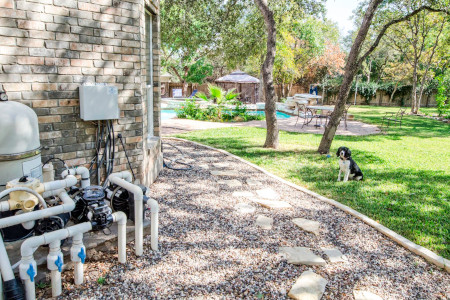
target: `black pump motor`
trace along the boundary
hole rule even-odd
[[[74,223],[91,222],[94,231],[102,230],[110,226],[113,221],[112,211],[105,201],[105,193],[104,189],[100,186],[90,186],[79,192],[74,193],[74,199],[76,203],[75,209],[71,212]]]
[[[112,184],[106,189],[106,197],[110,202],[111,206],[114,211],[121,211],[126,214],[128,219],[135,221],[134,200],[134,196],[126,190],[119,186]],[[145,207],[149,198],[145,195],[147,190],[146,186],[139,185],[143,192],[143,206]],[[145,216],[145,209],[144,214]]]

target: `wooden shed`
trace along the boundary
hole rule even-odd
[[[249,75],[244,72],[238,70],[228,75],[222,77],[216,80],[216,84],[225,90],[230,90],[234,88],[236,91],[240,93],[240,100],[245,103],[255,103],[259,101],[259,87],[260,81],[256,78]]]

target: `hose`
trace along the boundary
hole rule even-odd
[[[163,159],[163,166],[169,169],[179,171],[188,171],[193,169],[193,166],[187,163],[182,162],[180,161],[185,155],[178,147],[170,143],[166,142],[162,142],[162,152],[163,150],[163,146],[166,145],[167,145],[174,148],[182,155],[180,158],[176,158],[170,161],[171,162],[165,162],[167,161]],[[178,168],[171,166],[174,164],[178,164],[188,166],[185,168]]]

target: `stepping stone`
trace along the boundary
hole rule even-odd
[[[262,229],[266,229],[268,230],[272,229],[273,222],[273,218],[267,217],[263,215],[258,215],[257,219],[256,220],[256,225],[262,228]]]
[[[265,200],[261,199],[251,199],[252,201],[257,203],[266,208],[271,209],[277,209],[290,208],[292,207],[289,203],[282,201]]]
[[[217,163],[213,163],[213,166],[217,168],[225,168],[230,166],[231,165],[227,162],[221,162]]]
[[[310,270],[309,270],[302,273],[293,286],[289,292],[288,296],[293,299],[302,300],[320,300],[325,291],[326,286],[328,281],[319,275]]]
[[[250,186],[260,186],[263,184],[259,181],[251,179],[247,179],[247,184]]]
[[[345,255],[342,254],[338,249],[330,248],[321,248],[330,261],[332,263],[345,262],[346,260]]]
[[[266,189],[257,190],[256,193],[257,193],[259,197],[271,200],[278,200],[280,197],[280,195],[275,191],[271,188],[264,188]]]
[[[240,203],[236,205],[235,204],[234,209],[235,209],[237,213],[243,214],[254,213],[256,209],[256,208],[246,203]]]
[[[246,191],[236,191],[238,192],[233,192],[232,196],[235,197],[239,197],[250,198],[254,197],[254,194],[252,192]]]
[[[209,168],[208,164],[199,164],[198,166],[203,169],[204,169],[208,170]]]
[[[239,181],[235,179],[231,180],[221,180],[217,182],[220,184],[226,185],[231,188],[235,187],[239,187],[242,186],[242,183]]]
[[[353,292],[355,299],[356,300],[383,300],[381,297],[375,294],[368,291],[358,290],[354,290]]]
[[[320,257],[314,254],[309,248],[303,247],[280,247],[279,249],[281,254],[285,256],[288,262],[289,263],[297,265],[303,264],[304,265],[317,265],[324,266],[326,265],[326,261]]]
[[[222,171],[218,170],[214,170],[210,172],[212,173],[211,174],[215,176],[239,176],[239,175],[238,171],[234,170],[228,170]]]
[[[302,218],[297,218],[292,220],[294,224],[304,230],[312,233],[316,235],[319,235],[319,230],[320,224],[319,222],[306,219]]]

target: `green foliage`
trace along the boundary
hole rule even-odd
[[[366,105],[367,104],[369,104],[372,99],[372,98],[376,96],[376,93],[380,86],[380,84],[375,82],[358,82],[357,90],[358,94],[359,94],[365,98]],[[351,90],[354,92],[356,88],[356,83],[355,81],[352,85]]]
[[[255,115],[250,112],[245,108],[240,101],[234,100],[235,104],[235,108],[230,108],[223,105],[210,105],[203,109],[194,99],[188,99],[177,109],[175,109],[178,118],[207,121],[222,122],[244,121],[257,120],[261,120],[265,118],[260,115]]]
[[[97,281],[97,282],[99,285],[103,285],[107,283],[107,281],[105,277],[99,277]]]
[[[450,70],[447,70],[445,74],[440,75],[437,79],[439,83],[438,90],[436,97],[437,108],[439,116],[445,116],[450,119],[450,113],[449,115],[450,109]]]
[[[221,104],[224,102],[225,102],[226,98],[225,99],[226,92],[221,88],[217,86],[210,84],[208,84],[208,87],[211,99],[216,103],[220,105]]]
[[[213,71],[213,67],[211,64],[207,63],[205,58],[201,58],[190,66],[189,70],[186,77],[184,77],[185,81],[190,83],[194,83],[201,84],[204,82],[205,78],[212,75]]]

